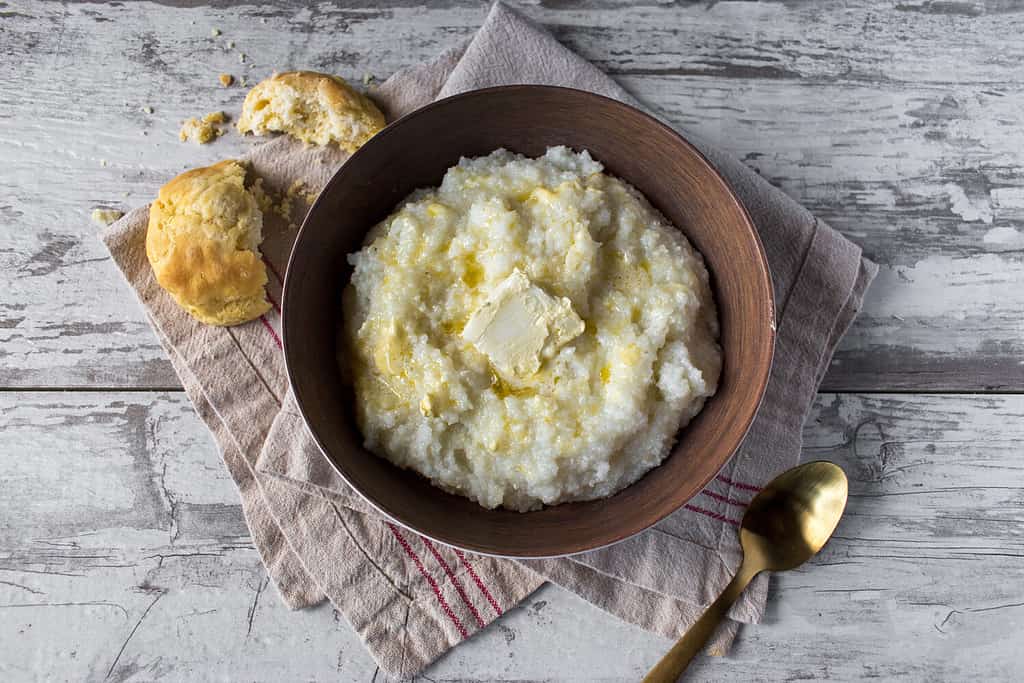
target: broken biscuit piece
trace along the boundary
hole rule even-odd
[[[203,323],[214,325],[233,325],[257,318],[272,307],[266,295],[267,272],[258,247],[262,239],[263,216],[256,199],[246,185],[246,168],[238,161],[226,160],[212,166],[191,170],[176,177],[162,187],[150,208],[146,242],[146,253],[157,281],[184,310]]]
[[[357,92],[345,81],[339,77],[308,71],[279,73],[257,84],[247,95],[237,127],[240,132],[264,135],[273,132],[284,132],[308,144],[323,145],[335,144],[352,153],[386,125],[383,114],[367,97]]]
[[[179,133],[180,141],[191,141],[197,144],[206,144],[224,134],[225,130],[219,126],[226,122],[227,118],[224,112],[212,112],[202,117],[202,119],[190,118],[184,122]]]
[[[125,213],[117,209],[101,208],[94,208],[91,214],[91,220],[96,224],[102,226],[107,226],[119,220]]]

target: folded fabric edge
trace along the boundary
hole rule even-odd
[[[314,606],[324,601],[326,596],[306,567],[302,559],[270,511],[265,492],[255,472],[241,452],[240,448],[214,407],[206,397],[198,381],[171,346],[155,321],[150,318],[150,322],[169,358],[193,406],[214,437],[238,490],[244,517],[255,547],[267,573],[286,606],[293,610]],[[236,452],[238,462],[231,464],[228,457]],[[247,479],[240,470],[243,466],[246,470]]]
[[[338,611],[353,628],[382,669],[405,676],[417,673],[451,648],[470,637],[542,585],[544,579],[511,563],[495,563],[489,558],[454,557],[419,536],[373,516],[340,509],[328,499],[299,492],[275,478],[260,477],[269,491],[273,515],[282,521],[286,536],[295,538],[308,552],[307,567]],[[332,544],[317,544],[317,540],[326,536],[334,539]],[[478,575],[485,578],[487,584],[469,582]]]
[[[353,496],[340,495],[331,490],[318,487],[305,482],[278,475],[260,473],[261,476],[272,478],[311,496],[321,499],[335,508],[338,513],[344,512],[358,515],[375,523],[394,527],[410,538],[419,539],[424,538],[414,531],[399,526],[367,503],[360,506],[353,505]],[[457,584],[463,582],[467,585],[480,585],[482,580],[469,563],[470,558],[477,563],[513,563],[510,560],[479,555],[433,540],[429,540],[435,548],[453,552],[462,559],[458,566],[445,567],[439,564],[428,571],[432,579],[442,584],[447,580]],[[521,569],[540,576],[529,564],[522,564]],[[480,590],[489,592],[488,588],[480,586]],[[494,600],[488,595],[488,600]]]
[[[602,550],[561,558],[559,562],[570,562],[582,567],[593,576],[597,574],[622,584],[631,585],[655,595],[659,595],[690,607],[699,615],[700,610],[715,599],[732,578],[739,561],[738,556],[730,563],[718,549],[702,545],[694,541],[652,528],[645,532]],[[682,595],[672,592],[665,566],[641,567],[631,581],[616,573],[623,553],[636,557],[658,557],[671,558],[672,563],[698,569],[697,574],[702,577],[704,592],[702,602],[688,600]],[[758,623],[764,612],[764,591],[759,589],[759,584],[754,584],[740,596],[730,612],[730,618],[742,623]],[[549,564],[526,560],[521,562],[544,575]],[[660,546],[656,551],[646,547],[655,542]],[[629,545],[638,545],[634,550]]]
[[[827,347],[818,371],[817,384],[820,385],[829,369],[836,350],[840,341],[845,335],[862,309],[867,292],[876,276],[879,270],[879,266],[870,260],[862,257],[854,285],[846,302],[833,327]]]
[[[265,518],[265,507],[261,510],[258,504],[265,502],[261,499],[254,499],[251,484],[255,483],[255,475],[230,433],[205,397],[198,382],[184,363],[155,320],[143,306],[144,314],[172,365],[191,403],[211,434],[238,491],[243,514],[253,539],[253,545],[282,600],[291,610],[316,605],[324,599],[323,594],[309,576],[295,551],[287,541],[277,524]],[[100,238],[121,274],[138,298],[141,293],[133,281],[130,264],[121,257],[132,248],[132,241],[141,239],[141,232],[144,228],[133,230],[131,226],[148,214],[148,205],[134,210],[101,233]],[[284,539],[284,545],[274,538]]]
[[[545,578],[553,583],[574,593],[605,612],[642,629],[675,640],[690,627],[703,614],[703,608],[678,601],[602,574],[577,563],[566,563],[555,560],[536,561],[535,566],[543,566]],[[727,652],[738,632],[740,624],[731,618],[724,621],[706,647],[707,654],[722,655]]]

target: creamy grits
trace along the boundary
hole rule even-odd
[[[589,154],[555,146],[535,160],[500,149],[484,157],[463,159],[446,173],[440,187],[416,191],[369,233],[364,248],[348,257],[354,271],[344,296],[346,358],[355,385],[357,418],[368,449],[402,467],[415,470],[445,490],[468,497],[485,507],[526,511],[558,503],[607,497],[632,483],[667,457],[678,430],[692,419],[716,390],[721,364],[716,311],[704,262],[684,237],[630,185],[607,174]]]

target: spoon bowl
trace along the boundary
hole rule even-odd
[[[762,571],[781,571],[796,568],[818,553],[834,532],[843,514],[848,496],[848,480],[842,469],[833,463],[816,461],[792,468],[772,480],[750,503],[743,517],[740,532],[743,561],[736,575],[720,596],[651,671],[644,679],[644,683],[674,683],[695,655],[700,651],[729,609],[752,579]]]
[[[842,469],[831,462],[815,461],[788,470],[769,483],[750,503],[742,520],[740,539],[744,554],[744,563],[755,561],[761,570],[780,571],[792,569],[804,563],[821,549],[833,533],[844,511],[848,493],[848,481]]]

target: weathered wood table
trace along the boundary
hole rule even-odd
[[[1024,128],[1024,9],[1011,2],[928,1],[820,3],[709,3],[675,7],[596,0],[585,4],[550,2],[524,9],[670,120],[726,147],[862,246],[883,267],[865,309],[838,353],[806,428],[806,456],[836,460],[852,475],[852,501],[836,538],[812,566],[773,579],[766,623],[746,629],[730,657],[699,662],[694,680],[800,679],[1019,680],[1024,674]],[[220,71],[254,82],[274,69],[309,68],[380,78],[469,37],[487,13],[485,4],[456,0],[425,6],[415,2],[250,5],[200,2],[75,4],[0,2],[0,678],[6,681],[199,679],[365,681],[384,679],[349,628],[329,607],[291,614],[279,602],[250,543],[232,483],[132,296],[106,255],[88,215],[95,206],[133,207],[149,200],[164,181],[184,168],[240,153],[252,143],[232,134],[202,149],[177,142],[180,120],[220,108],[237,112],[243,90],[218,85]],[[424,680],[636,680],[669,643],[614,620],[568,592],[548,587],[428,670]]]

